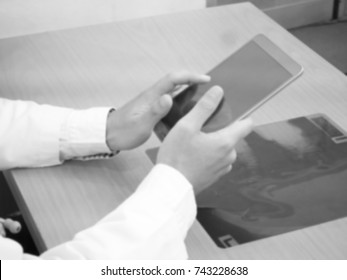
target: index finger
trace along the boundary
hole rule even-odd
[[[250,133],[252,132],[253,128],[253,121],[249,118],[243,120],[237,121],[222,129],[216,132],[216,136],[219,138],[224,138],[229,139],[230,143],[231,146],[235,146],[237,143],[239,141],[245,137]]]

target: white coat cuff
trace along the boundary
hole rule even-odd
[[[62,160],[72,159],[73,158],[88,159],[99,158],[112,153],[106,143],[106,134],[107,118],[111,108],[90,108],[92,109],[80,110],[75,110],[71,112],[67,118],[65,123],[62,128],[60,142],[60,156]]]

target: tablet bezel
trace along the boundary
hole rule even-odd
[[[248,110],[243,114],[235,119],[234,121],[242,119],[247,117],[253,112],[266,102],[268,101],[283,89],[286,87],[301,75],[304,71],[303,66],[299,64],[286,53],[278,46],[263,34],[258,34],[249,41],[243,45],[236,51],[231,55],[233,55],[239,51],[247,44],[253,41],[255,43],[265,52],[281,65],[285,70],[289,72],[292,77],[285,82],[274,90],[274,91],[270,93],[263,99]],[[211,72],[220,65],[219,64],[210,71]]]

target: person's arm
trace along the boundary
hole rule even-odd
[[[60,164],[62,161],[76,157],[92,156],[111,152],[105,142],[106,132],[106,122],[110,109],[108,108],[94,108],[86,110],[77,110],[47,105],[40,105],[36,103],[28,101],[15,101],[0,98],[0,170],[18,167],[40,167]]]
[[[164,165],[156,165],[138,188],[135,193],[115,210],[95,225],[77,234],[73,240],[51,249],[40,256],[45,259],[152,259],[186,259],[188,255],[185,248],[184,239],[196,216],[196,205],[192,186],[181,174],[171,167]]]
[[[192,186],[181,174],[171,167],[160,164],[154,167],[135,192],[115,210],[109,214],[95,225],[77,234],[73,240],[62,244],[43,253],[39,258],[46,259],[187,259],[187,254],[184,242],[186,235],[196,216],[196,205]],[[9,239],[0,237],[0,259],[32,259],[37,257],[23,253],[21,246],[17,243]]]
[[[5,169],[22,166],[41,166],[59,164],[59,143],[60,127],[65,116],[69,113],[69,109],[56,109],[55,107],[39,105],[33,102],[23,101],[13,101],[4,99],[0,99],[0,169]]]
[[[0,170],[18,167],[40,167],[60,164],[66,159],[94,159],[106,157],[115,152],[132,149],[142,144],[149,138],[156,123],[170,110],[172,102],[171,92],[181,85],[196,83],[205,83],[209,81],[209,77],[184,71],[167,75],[151,87],[117,110],[110,110],[110,108],[94,108],[83,110],[77,110],[47,105],[41,105],[28,101],[15,101],[0,98]]]

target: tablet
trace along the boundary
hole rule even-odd
[[[214,85],[218,85],[222,87],[225,93],[224,98],[214,114],[205,124],[203,130],[207,132],[217,130],[225,126],[238,119],[245,117],[273,96],[296,78],[303,72],[303,68],[288,55],[266,37],[263,35],[257,35],[218,65],[207,74],[211,76],[211,82],[204,85],[193,85],[181,91],[178,95],[174,97],[172,109],[170,111],[155,128],[155,132],[161,141],[179,119],[188,113],[205,92]]]

